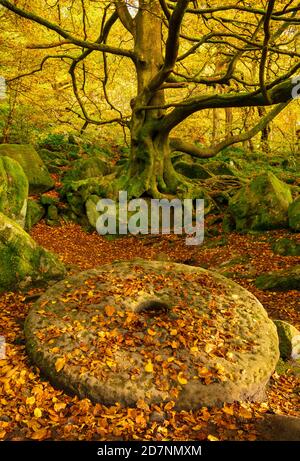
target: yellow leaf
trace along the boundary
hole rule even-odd
[[[147,331],[150,336],[155,336],[156,334],[157,333],[153,330],[149,328]]]
[[[33,395],[32,397],[28,397],[26,400],[26,404],[29,405],[33,405],[35,402],[35,398]]]
[[[231,406],[227,406],[225,405],[222,410],[225,413],[229,415],[234,415],[234,410]]]
[[[210,441],[218,441],[220,440],[216,437],[212,435],[208,435],[207,439]]]
[[[105,306],[105,311],[106,315],[110,317],[113,316],[114,312],[115,314],[115,308],[112,306],[109,305]]]
[[[55,368],[57,372],[59,372],[64,368],[66,361],[65,357],[61,357],[63,358],[58,358],[55,363]]]
[[[109,368],[113,368],[116,364],[114,361],[110,360],[106,360],[106,363]]]
[[[192,353],[196,353],[200,351],[199,350],[197,346],[193,346],[193,348],[192,346],[190,350]]]
[[[188,380],[184,377],[182,372],[180,372],[177,377],[178,382],[182,385],[186,385],[188,382]]]
[[[40,408],[35,408],[34,412],[34,416],[37,418],[43,417],[42,416],[42,412]]]
[[[212,344],[207,343],[205,346],[205,352],[207,353],[209,353],[216,347]]]
[[[153,371],[153,365],[150,359],[149,358],[148,362],[145,367],[145,371],[149,373],[152,373]]]
[[[172,329],[170,332],[170,333],[172,336],[176,336],[178,332],[177,331],[176,329]]]
[[[94,295],[93,291],[89,291],[87,297],[90,299],[94,297]]]
[[[57,413],[58,412],[62,410],[65,409],[66,405],[66,403],[60,402],[56,403],[54,405],[54,409]]]

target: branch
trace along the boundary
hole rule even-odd
[[[157,74],[151,81],[146,89],[146,91],[152,92],[162,85],[163,82],[165,81],[172,71],[176,63],[179,47],[179,40],[181,24],[187,7],[189,3],[189,0],[178,0],[175,8],[169,20],[169,30],[167,39],[166,43],[165,60],[163,65],[161,69]]]
[[[261,90],[250,93],[233,93],[208,95],[190,98],[178,105],[167,115],[160,122],[160,129],[169,132],[176,126],[192,114],[203,109],[220,108],[247,107],[266,106],[276,104],[289,102],[292,98],[292,91],[295,85],[290,78],[278,84],[267,91],[268,96],[268,100],[267,102]],[[148,110],[152,110],[154,108],[148,105]],[[300,68],[300,62],[296,67]]]
[[[194,157],[201,158],[210,158],[216,156],[219,152],[225,148],[235,144],[249,140],[260,132],[289,104],[288,102],[279,104],[267,114],[251,129],[245,132],[235,136],[230,137],[219,143],[214,146],[206,148],[198,148],[195,144],[182,140],[178,138],[170,138],[170,146],[171,152],[178,151],[186,153]]]
[[[267,102],[269,103],[268,94],[265,85],[265,68],[268,54],[270,38],[271,38],[270,27],[271,16],[274,9],[275,3],[276,0],[269,0],[268,5],[267,11],[264,20],[264,41],[262,51],[262,55],[260,63],[259,76],[260,86],[263,94]]]
[[[115,0],[116,11],[120,20],[125,28],[134,36],[135,36],[135,23],[131,16],[129,12],[126,4],[124,0]]]
[[[124,56],[135,60],[135,55],[133,51],[119,48],[97,43],[79,39],[70,34],[65,30],[56,24],[52,23],[45,19],[35,14],[21,9],[6,0],[0,0],[0,4],[17,15],[29,20],[37,23],[45,27],[50,30],[54,31],[65,39],[78,46],[92,50],[102,51],[116,55]]]

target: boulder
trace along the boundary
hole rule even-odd
[[[300,438],[300,418],[290,416],[275,414],[265,414],[262,419],[256,419],[254,426],[257,433],[257,441],[292,442],[291,441],[299,442]]]
[[[27,205],[27,210],[25,226],[26,231],[30,231],[32,228],[34,226],[43,218],[45,214],[45,210],[43,206],[37,201],[32,199],[29,199]]]
[[[238,170],[236,169],[234,165],[231,165],[225,162],[214,160],[213,161],[209,161],[206,166],[207,166],[208,170],[214,175],[219,176],[235,176],[238,174]]]
[[[300,195],[295,201],[291,203],[288,209],[289,226],[293,231],[300,232]]]
[[[194,179],[203,179],[201,180],[207,179],[213,176],[205,166],[195,163],[190,163],[182,161],[176,163],[174,169],[179,173],[189,178]]]
[[[279,340],[280,357],[285,360],[291,358],[293,350],[296,341],[294,338],[300,338],[300,332],[293,326],[287,322],[280,320],[275,320],[274,322],[276,326],[278,334]]]
[[[258,401],[264,398],[265,388],[279,358],[278,338],[275,326],[258,300],[242,287],[216,273],[201,268],[168,262],[139,260],[115,263],[73,275],[51,287],[42,295],[30,311],[25,323],[26,348],[31,359],[55,385],[80,396],[109,406],[118,402],[122,405],[134,405],[141,399],[150,404],[175,401],[176,409],[190,409],[244,400]],[[49,331],[55,326],[55,336],[49,337]]]
[[[88,220],[90,224],[93,228],[96,228],[96,224],[100,214],[96,209],[97,203],[98,203],[100,199],[101,198],[95,195],[91,195],[86,202],[86,212]]]
[[[232,197],[229,201],[229,209],[235,220],[237,231],[243,231],[254,230],[254,231],[275,229],[288,226],[288,207],[292,201],[292,197],[290,187],[278,179],[273,173],[268,172],[260,175],[253,179],[249,184],[245,186]]]
[[[300,256],[300,244],[293,240],[285,238],[282,238],[275,242],[272,247],[274,253],[284,256]]]
[[[8,157],[0,157],[0,211],[15,221],[21,226],[24,227],[27,207],[28,189],[28,181],[22,168],[18,162]]]
[[[29,184],[29,192],[32,194],[40,193],[48,190],[54,187],[54,182],[42,160],[34,148],[30,145],[4,144],[0,144],[0,156],[7,156],[17,161],[22,167],[27,177]]]
[[[264,290],[283,291],[296,290],[300,291],[300,265],[296,265],[289,269],[277,271],[260,275],[255,282],[257,288]]]
[[[30,286],[42,285],[51,280],[59,280],[65,276],[65,269],[58,257],[37,245],[35,241],[17,224],[0,212],[0,291],[20,289]]]
[[[109,174],[110,170],[111,170],[108,164],[99,158],[97,157],[90,157],[92,158],[82,159],[78,160],[72,163],[72,168],[64,175],[63,182],[70,181],[75,181],[99,177]]]

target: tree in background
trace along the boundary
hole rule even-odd
[[[266,135],[268,125],[287,105],[292,100],[293,78],[300,67],[298,1],[269,0],[264,2],[232,1],[225,4],[219,1],[157,0],[137,0],[95,1],[80,0],[66,1],[58,0],[51,9],[44,1],[33,2],[36,13],[28,8],[29,2],[18,1],[17,5],[10,1],[0,0],[0,5],[19,17],[44,27],[49,35],[49,42],[30,46],[38,51],[51,49],[51,53],[44,56],[39,68],[24,75],[29,75],[41,70],[48,60],[58,59],[69,63],[68,69],[77,107],[68,108],[82,120],[84,129],[90,124],[101,125],[116,122],[129,127],[131,140],[130,158],[127,166],[116,170],[112,176],[103,179],[103,188],[107,195],[115,196],[119,190],[127,190],[130,197],[138,197],[145,194],[158,198],[171,195],[199,197],[199,186],[174,170],[171,160],[171,152],[176,151],[186,152],[194,157],[206,158],[214,156],[224,148],[239,142],[245,142],[260,132]],[[221,141],[214,135],[215,143],[207,147],[199,147],[194,144],[172,136],[172,132],[191,115],[207,109],[215,110],[224,109],[226,114],[227,136]],[[131,100],[130,120],[111,102],[106,87],[110,65],[114,56],[128,60],[128,66],[135,71],[136,93]],[[102,66],[100,83],[107,105],[118,115],[109,120],[91,117],[85,104],[94,105],[93,94],[86,94],[86,79],[92,77],[88,65],[91,55],[101,54],[101,60],[97,61]],[[257,123],[236,134],[232,130],[232,108],[260,107],[261,117]],[[122,23],[124,37],[120,45],[116,46],[115,29]],[[98,37],[94,39],[96,26],[101,28]],[[92,74],[97,83],[97,75]]]

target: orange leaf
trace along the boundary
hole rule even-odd
[[[113,316],[114,312],[115,314],[115,310],[114,306],[107,305],[106,307],[105,305],[105,311],[106,315],[110,317]]]
[[[34,432],[32,436],[31,435],[31,439],[36,440],[44,440],[48,435],[48,431],[45,427]]]

